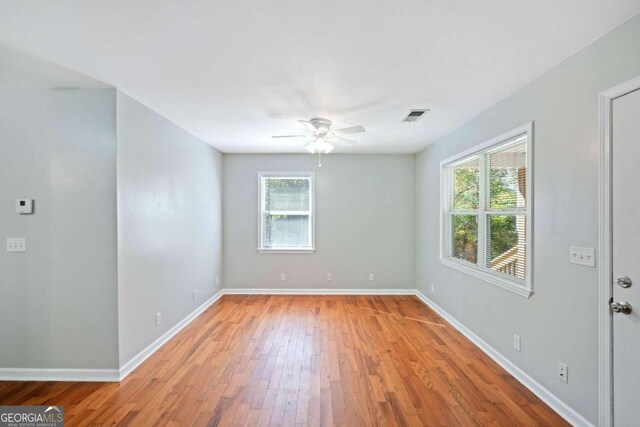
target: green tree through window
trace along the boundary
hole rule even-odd
[[[448,230],[449,245],[443,253],[448,256],[473,264],[482,269],[489,269],[521,279],[525,279],[526,271],[527,208],[526,204],[527,190],[527,144],[528,136],[519,136],[505,142],[486,149],[449,165],[444,166],[451,199],[448,208]]]

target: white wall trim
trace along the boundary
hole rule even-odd
[[[532,290],[526,288],[518,285],[512,280],[503,278],[497,274],[487,272],[469,264],[465,266],[465,262],[454,258],[440,258],[440,262],[444,265],[451,267],[462,272],[473,276],[479,279],[497,286],[528,299],[533,294]]]
[[[600,426],[608,427],[613,425],[613,406],[612,317],[609,305],[612,294],[612,186],[612,125],[611,121],[612,109],[612,104],[615,99],[634,91],[640,89],[640,76],[599,94],[599,135],[600,149],[599,184],[598,241],[598,250],[597,259],[599,268],[598,315],[598,336],[599,344],[598,348],[599,368],[598,377],[599,381],[598,392],[599,417],[598,421]]]
[[[27,368],[0,368],[0,381],[68,381],[91,382],[116,382],[121,381],[125,378],[160,348],[190,323],[210,306],[226,294],[235,295],[415,295],[415,289],[278,289],[274,288],[262,289],[255,288],[247,289],[234,288],[221,290],[135,356],[124,364],[118,369],[49,369]]]
[[[90,382],[115,382],[119,381],[119,369],[54,369],[10,368],[0,368],[0,381],[67,381]]]
[[[0,381],[67,381],[90,382],[117,382],[122,380],[141,364],[164,344],[172,338],[216,301],[224,294],[224,290],[220,290],[212,297],[204,303],[139,353],[118,369],[49,369],[27,368],[0,368]]]
[[[455,328],[492,359],[543,401],[567,421],[574,426],[585,426],[593,427],[593,424],[553,394],[525,372],[487,343],[481,338],[436,304],[416,289],[415,294],[421,301],[432,309]]]
[[[224,294],[235,295],[415,295],[415,289],[314,289],[294,288],[290,289],[278,288],[248,288],[244,289],[240,288],[228,288],[224,289]]]
[[[505,357],[419,291],[415,289],[281,289],[273,288],[261,289],[255,288],[241,289],[236,288],[221,290],[173,327],[118,369],[36,369],[14,368],[0,368],[0,381],[65,381],[116,382],[121,381],[203,312],[224,295],[414,295],[437,313],[542,400],[566,420],[575,426],[594,427],[591,423],[555,396]]]
[[[152,343],[124,364],[120,367],[119,374],[120,381],[127,377],[127,376],[153,354],[163,345],[171,339],[203,312],[224,295],[224,290],[220,290],[213,296],[205,302],[199,307],[170,329],[158,338]]]
[[[535,145],[534,122],[530,121],[516,128],[441,161],[439,170],[440,184],[440,199],[439,250],[441,263],[447,266],[509,291],[526,298],[530,297],[533,292],[534,212],[534,151]],[[517,142],[525,136],[527,141],[526,172],[527,191],[526,198],[526,209],[499,210],[509,215],[526,214],[527,239],[526,244],[526,269],[525,280],[517,280],[505,274],[492,270],[485,266],[484,244],[486,223],[489,214],[500,212],[487,207],[486,193],[487,175],[484,165],[485,156]],[[453,178],[451,174],[451,167],[472,158],[480,160],[479,177],[479,206],[475,209],[454,211],[451,205],[451,182]],[[467,213],[478,216],[478,259],[476,264],[462,262],[450,256],[451,213]]]
[[[315,186],[315,172],[311,171],[257,171],[258,183],[258,236],[257,249],[260,254],[290,254],[294,253],[301,254],[311,254],[315,253],[315,243],[316,239],[315,226],[315,205],[316,201]],[[263,185],[265,178],[273,178],[276,177],[283,177],[308,178],[310,187],[309,190],[310,197],[309,216],[310,223],[309,238],[310,247],[298,248],[267,248],[263,247],[264,217],[263,209],[265,204],[265,200],[263,190]]]

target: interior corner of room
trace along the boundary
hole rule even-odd
[[[524,425],[629,426],[638,414],[632,399],[640,389],[640,375],[630,351],[613,344],[624,340],[630,349],[640,349],[636,310],[637,226],[636,161],[640,153],[632,142],[640,140],[637,118],[640,111],[640,17],[631,2],[599,20],[597,31],[585,23],[571,36],[552,24],[560,45],[544,57],[541,40],[536,74],[527,73],[516,62],[527,56],[500,49],[512,62],[491,66],[472,56],[496,85],[482,92],[483,79],[452,84],[442,63],[437,75],[415,68],[433,82],[427,95],[411,95],[400,81],[382,83],[365,76],[354,90],[360,105],[352,105],[325,60],[310,72],[302,62],[281,63],[293,75],[285,78],[269,67],[262,82],[247,72],[266,60],[257,50],[242,69],[236,51],[223,53],[255,92],[248,94],[229,70],[212,71],[213,77],[197,76],[201,89],[181,86],[167,76],[187,76],[179,63],[162,62],[166,76],[148,75],[132,49],[119,54],[100,41],[98,30],[83,29],[108,63],[102,71],[86,47],[75,42],[66,50],[57,47],[34,25],[41,19],[29,5],[23,15],[0,4],[0,71],[0,234],[8,249],[0,253],[0,405],[55,405],[50,397],[65,399],[69,423],[78,424],[83,416],[106,423],[119,421],[106,405],[89,417],[83,400],[45,386],[30,400],[27,389],[33,381],[65,381],[90,395],[93,382],[119,382],[125,396],[132,380],[148,386],[173,367],[184,371],[173,391],[160,387],[158,393],[179,393],[176,401],[189,402],[196,377],[210,382],[201,395],[217,402],[192,419],[175,407],[166,414],[180,424],[232,421],[253,412],[257,425],[263,404],[245,404],[261,392],[283,400],[282,384],[273,386],[266,373],[274,369],[300,370],[294,402],[313,392],[300,425],[313,424],[313,404],[332,414],[327,424],[347,425],[370,412],[334,399],[349,394],[341,380],[369,375],[352,400],[397,422],[507,425],[512,416]],[[132,400],[124,410],[142,424],[152,425],[151,403]],[[303,391],[304,374],[327,368],[332,349],[341,362]],[[438,82],[475,96],[460,114],[465,97],[438,91]],[[42,16],[69,23],[60,11],[47,5]],[[292,425],[283,406],[281,419],[269,412],[273,424]],[[391,374],[376,371],[392,360],[403,365]],[[438,415],[428,412],[429,400],[450,408]],[[216,357],[233,346],[241,349],[219,365]],[[443,398],[422,381],[427,377],[448,393]],[[367,356],[357,360],[359,346],[380,345]],[[495,81],[510,70],[519,75],[502,85]],[[62,31],[53,39],[61,44],[75,33]],[[190,58],[164,38],[176,58]],[[478,404],[477,414],[466,419],[463,409]],[[289,350],[288,356],[268,356],[273,348]],[[129,61],[127,69],[110,65],[118,58]],[[222,397],[222,386],[240,393]],[[448,65],[463,67],[462,55]],[[181,361],[169,362],[173,348]],[[320,59],[334,55],[319,48]],[[205,87],[215,80],[217,93]],[[401,101],[391,101],[393,88]],[[248,48],[240,37],[237,49]]]

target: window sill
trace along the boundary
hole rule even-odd
[[[312,254],[315,252],[315,248],[261,248],[257,248],[258,252],[264,254]]]
[[[529,298],[533,293],[531,289],[528,289],[514,281],[491,274],[470,266],[465,265],[461,262],[446,258],[440,258],[441,263],[454,269],[458,270],[499,287],[516,294],[525,298]]]

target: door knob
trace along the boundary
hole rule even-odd
[[[610,304],[611,310],[615,313],[620,313],[628,315],[632,312],[632,308],[630,304],[624,301],[620,301],[622,302],[613,302]]]
[[[629,277],[625,276],[621,276],[616,279],[616,283],[621,287],[624,288],[628,288],[632,285],[632,281]]]

